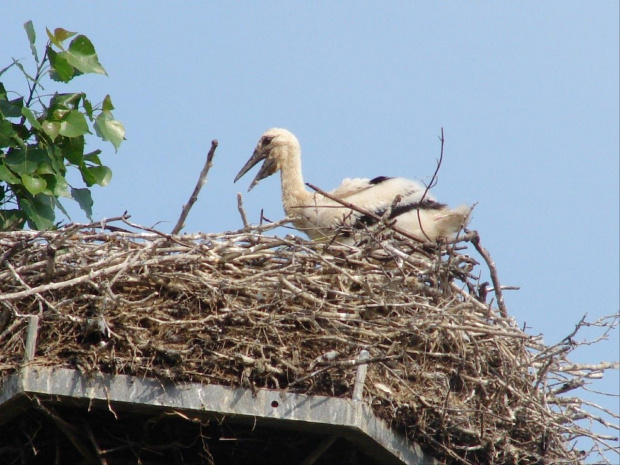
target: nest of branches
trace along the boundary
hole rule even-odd
[[[0,232],[0,379],[23,366],[28,315],[39,315],[37,350],[29,364],[78,368],[83,371],[154,377],[178,382],[191,381],[252,388],[267,388],[342,397],[351,396],[357,365],[369,365],[362,397],[380,417],[443,462],[467,464],[509,464],[582,463],[589,455],[573,448],[574,439],[588,436],[599,450],[608,448],[611,438],[595,434],[577,423],[584,418],[606,423],[579,398],[564,395],[614,364],[580,366],[569,361],[566,356],[574,347],[570,338],[551,348],[518,328],[505,309],[495,271],[475,232],[452,244],[434,245],[368,234],[358,247],[314,243],[290,236],[281,239],[264,233],[278,224],[219,234],[169,235],[130,224],[125,217],[113,223],[70,226],[55,232]],[[479,283],[480,266],[463,252],[470,241],[489,265],[496,292]],[[598,322],[611,328],[618,321]],[[359,359],[362,350],[368,351],[367,360]]]

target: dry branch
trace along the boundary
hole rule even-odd
[[[434,187],[438,180],[438,173],[441,167],[443,161],[444,153],[445,140],[443,127],[441,128],[440,143],[440,155],[438,159],[437,158],[436,168],[429,182],[426,186],[425,190],[419,202],[422,203],[426,197],[430,189]],[[423,234],[427,240],[430,240],[422,227],[421,213],[419,209],[417,211],[417,219]]]
[[[211,147],[208,153],[206,162],[200,174],[196,185],[188,202],[184,205],[180,216],[175,226],[171,232],[172,235],[178,234],[182,230],[185,225],[185,221],[193,205],[197,200],[199,193],[206,181],[208,173],[212,165],[212,161],[218,144],[218,140],[212,140]]]

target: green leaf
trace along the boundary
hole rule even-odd
[[[61,123],[56,121],[52,121],[44,120],[41,124],[44,133],[48,135],[53,143],[60,132]]]
[[[21,177],[22,183],[27,190],[34,196],[42,192],[46,189],[47,185],[46,181],[40,177],[36,177],[25,174],[22,174]]]
[[[36,174],[41,175],[56,175],[56,172],[50,163],[46,162],[42,162],[37,168],[35,172]]]
[[[47,51],[51,67],[49,71],[50,76],[53,80],[63,82],[68,82],[74,77],[75,71],[73,67],[68,63],[66,59],[62,57],[59,53],[55,52],[49,45]]]
[[[75,110],[79,108],[79,104],[81,99],[84,95],[83,93],[55,93],[53,97],[50,101],[49,108],[54,112],[62,110]]]
[[[105,70],[99,62],[94,46],[87,37],[83,35],[78,35],[71,43],[68,50],[64,51],[59,54],[61,56],[72,66],[83,73],[107,74]]]
[[[45,230],[53,228],[55,217],[53,207],[53,201],[51,197],[40,194],[33,198],[23,197],[20,200],[20,206],[25,213],[29,225],[39,230]]]
[[[46,32],[48,37],[52,43],[58,47],[58,48],[63,49],[62,42],[68,38],[72,37],[77,33],[68,31],[62,28],[56,28],[53,33],[48,29],[46,27]]]
[[[31,20],[30,20],[23,24],[26,31],[30,45],[31,50],[36,62],[37,62],[38,64],[39,60],[37,52],[35,45],[36,39],[36,34]]]
[[[46,29],[46,33],[50,42],[57,46],[57,47],[63,49],[62,44],[47,27]]]
[[[110,95],[106,95],[103,101],[102,106],[102,111],[107,112],[111,112],[114,108],[113,104],[112,104]]]
[[[59,142],[59,146],[61,150],[62,156],[72,164],[78,166],[82,165],[84,161],[83,155],[85,143],[85,140],[83,136],[68,138],[62,138]]]
[[[78,137],[90,132],[88,126],[85,116],[80,112],[76,110],[72,110],[63,120],[60,124],[60,135],[67,137]]]
[[[94,125],[97,134],[102,140],[111,142],[117,151],[125,137],[125,130],[123,124],[119,121],[115,120],[110,112],[102,112],[97,118]]]
[[[23,138],[23,137],[27,139],[30,135],[24,126],[16,125],[12,125],[15,131],[11,138],[14,143],[12,146],[17,148],[18,147],[26,151],[27,146]]]
[[[79,166],[80,173],[85,184],[89,187],[93,186],[96,182],[94,175],[89,171],[88,167],[84,164],[83,164]]]
[[[23,97],[20,97],[10,101],[5,99],[0,99],[0,114],[6,118],[16,118],[22,116],[21,110],[23,106]]]
[[[9,121],[4,120],[0,120],[0,147],[10,147],[14,145],[12,138],[14,131],[12,123]]]
[[[94,167],[87,167],[86,169],[92,176],[95,182],[96,183],[102,186],[106,186],[110,181],[112,177],[112,173],[111,169],[105,166],[96,166]]]
[[[77,138],[71,139],[62,137],[60,140],[60,146],[57,144],[47,147],[46,150],[52,167],[55,172],[60,175],[64,176],[66,173],[65,159],[62,146],[62,141],[69,141],[69,142],[78,140],[81,138]]]
[[[84,95],[83,98],[83,106],[86,113],[86,114],[91,121],[93,120],[93,107],[91,102]]]
[[[67,182],[64,176],[57,175],[55,176],[46,176],[47,185],[49,190],[51,191],[51,195],[58,197],[62,197],[71,198],[69,191],[69,187]],[[63,211],[65,214],[67,213]]]
[[[52,115],[55,120],[60,121],[63,119],[69,114],[71,110],[59,108],[52,112]]]
[[[89,219],[92,220],[92,210],[93,202],[90,190],[86,188],[77,189],[72,187],[71,194],[74,200],[76,200]]]
[[[0,164],[0,181],[15,185],[21,184],[21,179],[14,174],[5,164]]]
[[[54,35],[56,39],[62,42],[67,39],[76,35],[78,33],[69,31],[63,28],[56,28],[54,31]]]
[[[43,150],[34,148],[33,149],[27,148],[26,150],[18,149],[19,150],[14,150],[7,154],[4,159],[5,164],[15,173],[19,175],[26,174],[33,174],[41,163],[48,160],[47,154]]]
[[[21,112],[24,117],[28,120],[32,127],[40,131],[43,131],[43,128],[40,123],[36,118],[33,112],[27,107],[23,107]]]
[[[22,229],[25,223],[26,218],[24,212],[16,209],[12,209],[8,210],[0,210],[0,231],[8,231]]]
[[[12,67],[15,66],[15,60],[14,62],[0,70],[0,76],[1,76],[8,70]],[[2,93],[0,91],[0,97],[2,97]]]
[[[70,219],[70,215],[69,214],[63,206],[58,200],[56,197],[50,197],[53,199],[54,205],[60,209],[66,217]],[[71,198],[70,194],[67,191],[67,195],[62,195],[65,197]]]
[[[98,149],[94,151],[84,155],[83,157],[85,161],[101,166],[102,164],[101,160],[100,160],[99,156],[102,152],[102,151]]]

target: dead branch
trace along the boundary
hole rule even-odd
[[[505,318],[509,315],[504,301],[502,289],[498,276],[496,267],[489,253],[480,243],[480,238],[477,233],[471,240],[472,243],[477,251],[483,258],[487,264],[491,277],[493,283],[494,291],[501,316]]]
[[[438,179],[437,176],[443,160],[444,152],[444,146],[445,142],[444,133],[443,127],[441,128],[440,143],[440,155],[437,161],[435,170],[432,176],[430,182],[426,186],[425,190],[420,200],[420,203],[424,201],[430,189],[436,185]],[[430,239],[424,231],[420,215],[420,211],[418,208],[417,212],[418,222],[423,233],[426,239],[430,241]]]
[[[243,205],[243,201],[242,194],[238,192],[237,197],[237,202],[238,210],[240,214],[242,221],[244,229],[247,229],[249,226],[246,213]]]
[[[185,225],[185,221],[193,205],[197,200],[199,194],[203,186],[206,182],[208,173],[212,165],[212,161],[218,144],[218,140],[212,140],[211,147],[208,153],[206,162],[200,174],[195,187],[187,203],[183,207],[181,214],[175,226],[171,231],[171,235],[176,235],[182,230]]]

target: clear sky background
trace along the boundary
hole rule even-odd
[[[304,180],[330,190],[347,177],[403,176],[428,181],[435,168],[441,127],[445,132],[445,156],[434,195],[449,205],[478,203],[471,223],[496,262],[503,285],[521,286],[521,291],[507,291],[506,300],[511,314],[533,334],[542,333],[549,344],[566,337],[586,312],[590,320],[619,311],[619,5],[618,1],[472,2],[225,2],[55,2],[45,1],[4,2],[0,19],[0,69],[14,57],[32,63],[23,23],[33,19],[40,47],[45,41],[44,27],[61,27],[88,35],[110,77],[90,75],[48,90],[84,91],[96,102],[109,93],[128,134],[118,153],[94,137],[91,146],[104,148],[103,158],[115,174],[109,187],[95,189],[94,219],[130,213],[134,222],[170,232],[191,192],[213,138],[220,143],[206,186],[189,216],[185,232],[216,232],[243,227],[236,206],[236,192],[242,192],[250,220],[257,223],[261,209],[273,221],[282,217],[279,180],[274,177],[263,181],[249,194],[244,194],[255,171],[235,185],[231,180],[249,157],[262,131],[275,126],[292,130],[302,143]],[[609,341],[580,351],[574,357],[579,361],[619,360],[619,338],[616,330]],[[592,388],[618,394],[618,375],[615,371]],[[16,71],[1,77],[7,88],[26,90]],[[618,412],[618,398],[594,396],[596,401]],[[73,220],[86,221],[75,206]]]

